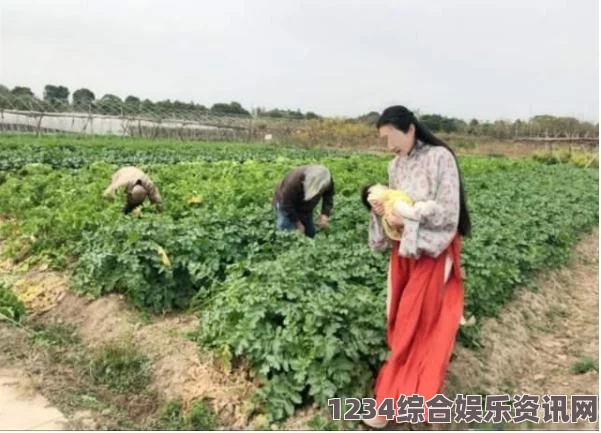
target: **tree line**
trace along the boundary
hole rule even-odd
[[[497,120],[493,122],[481,121],[473,119],[468,122],[459,119],[436,114],[425,114],[417,117],[430,130],[437,133],[442,133],[463,135],[486,136],[502,139],[521,137],[539,137],[543,136],[554,137],[598,137],[599,125],[569,117],[559,117],[545,114],[534,116],[528,120],[517,119],[513,121],[503,120]],[[362,121],[374,125],[375,125],[379,116],[378,112],[371,112],[358,118]]]
[[[98,99],[92,90],[85,88],[76,89],[72,94],[65,85],[45,85],[42,98],[37,97],[29,87],[17,86],[11,89],[6,86],[0,84],[0,108],[11,108],[21,110],[30,110],[35,109],[43,111],[64,112],[70,111],[109,115],[164,114],[175,117],[182,116],[190,118],[207,115],[227,115],[251,117],[251,111],[246,109],[238,102],[216,103],[209,107],[191,102],[165,100],[156,102],[130,95],[123,99],[113,94],[106,94]],[[258,117],[286,119],[304,119],[311,120],[321,118],[313,112],[302,113],[300,109],[294,110],[257,108],[252,113]]]
[[[165,100],[156,102],[130,95],[123,99],[116,95],[106,94],[97,100],[94,92],[86,88],[77,89],[71,94],[67,86],[47,84],[44,88],[43,97],[39,99],[29,87],[17,86],[11,89],[0,84],[0,108],[10,108],[24,110],[59,111],[71,111],[110,115],[152,115],[162,114],[168,117],[181,117],[191,119],[208,115],[223,115],[291,120],[315,120],[323,118],[312,112],[303,113],[299,110],[257,108],[253,110],[247,110],[239,102],[216,103],[209,107],[191,102]],[[500,139],[519,137],[536,137],[540,136],[559,137],[598,137],[599,124],[594,124],[571,117],[558,117],[546,114],[538,115],[526,120],[517,119],[513,121],[501,120],[490,122],[473,119],[469,121],[437,114],[425,114],[419,116],[420,121],[433,132],[465,135],[488,136]],[[348,121],[375,125],[380,113],[373,111]]]

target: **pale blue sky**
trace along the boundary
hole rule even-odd
[[[64,84],[72,91],[82,86],[92,89],[98,97],[110,92],[123,97],[132,94],[143,98],[192,100],[207,105],[222,101],[239,101],[247,108],[259,106],[298,109],[328,115],[353,116],[399,103],[421,111],[470,119],[523,118],[542,113],[573,116],[597,122],[598,116],[598,5],[596,0],[420,0],[297,0],[293,1],[259,0],[94,0],[0,0],[0,83],[10,86],[25,85],[41,95],[45,84]]]

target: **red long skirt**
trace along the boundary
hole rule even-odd
[[[375,386],[375,396],[378,406],[387,398],[393,399],[395,411],[397,407],[397,400],[401,395],[410,396],[414,394],[424,397],[424,403],[442,391],[445,377],[452,353],[461,317],[463,313],[464,287],[460,264],[461,238],[457,235],[449,247],[437,258],[423,256],[418,259],[410,259],[399,256],[398,252],[399,242],[394,242],[390,259],[391,304],[387,327],[387,341],[390,351],[390,356],[379,372]],[[444,284],[445,263],[447,255],[451,257],[453,267],[447,283]],[[424,404],[425,416],[427,422],[427,409]],[[446,396],[452,401],[455,396]]]

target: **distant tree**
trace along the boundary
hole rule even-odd
[[[6,109],[11,107],[11,103],[10,102],[12,98],[12,95],[9,88],[5,86],[0,84],[0,109]]]
[[[249,115],[250,115],[250,112],[243,108],[240,103],[236,102],[231,102],[230,105],[232,114]]]
[[[484,122],[479,125],[479,135],[488,136],[493,136],[493,131],[492,124],[489,122]]]
[[[426,114],[420,117],[420,122],[430,130],[434,132],[452,132],[456,129],[452,119],[447,118],[438,114]]]
[[[129,95],[125,98],[124,105],[124,112],[128,114],[136,114],[140,112],[141,104],[141,100],[137,97]]]
[[[554,136],[555,134],[556,126],[555,117],[550,115],[536,115],[530,119],[533,129],[537,135],[547,136]]]
[[[580,126],[580,122],[576,118],[570,117],[557,117],[555,121],[558,134],[563,137],[570,137],[576,135]]]
[[[43,107],[40,107],[40,101],[36,98],[34,94],[29,87],[17,86],[10,91],[10,95],[7,95],[5,104],[3,104],[7,106],[4,108],[10,108],[18,110],[39,110]]]
[[[305,117],[304,116],[300,109],[298,109],[294,111],[290,110],[286,110],[285,117],[296,120],[302,119]]]
[[[64,86],[60,85],[59,86],[53,85],[46,85],[44,88],[43,100],[48,103],[57,106],[67,106],[69,102],[69,95],[70,93],[68,88]]]
[[[473,118],[469,123],[466,132],[471,135],[477,135],[479,132],[479,125],[480,125],[477,119]]]
[[[205,106],[201,104],[195,104],[195,108],[194,109],[197,113],[204,114],[208,113],[209,111],[209,109]]]
[[[598,135],[598,124],[596,125],[591,124],[593,123],[587,122],[585,121],[580,124],[579,129],[579,135],[583,137],[597,137]]]
[[[511,124],[503,120],[496,120],[492,126],[492,132],[494,137],[500,139],[506,139],[512,137],[512,131]]]
[[[154,117],[155,113],[155,105],[152,101],[148,99],[144,99],[141,103],[140,106],[140,110],[143,114],[145,116],[149,116]]]
[[[433,132],[443,132],[447,133],[460,132],[466,132],[468,129],[468,124],[464,121],[460,119],[447,117],[437,114],[425,114],[419,117],[420,122]]]
[[[277,118],[281,118],[285,117],[283,111],[278,109],[274,109],[266,111],[265,111],[261,113],[261,116],[264,117]]]
[[[418,120],[425,126],[430,130],[434,132],[437,132],[442,130],[442,125],[443,121],[442,116],[438,115],[424,115]]]
[[[122,99],[115,95],[109,94],[105,94],[96,104],[100,113],[110,115],[120,115],[122,111],[123,105]]]
[[[194,114],[195,108],[195,104],[191,102],[189,103],[183,102],[177,100],[173,102],[173,109],[177,117],[184,118],[190,118]]]
[[[357,120],[367,123],[371,125],[376,125],[380,115],[378,112],[372,111],[368,113],[359,117]]]
[[[320,116],[319,116],[313,112],[307,112],[305,115],[305,119],[310,120],[315,120],[320,119]]]
[[[161,118],[169,118],[173,116],[173,106],[172,101],[168,99],[166,100],[159,101],[154,104],[154,110],[157,116]]]
[[[223,115],[227,114],[232,115],[241,115],[250,116],[250,113],[246,110],[237,102],[232,102],[228,104],[226,103],[217,103],[212,106],[210,110],[212,114],[216,114]]]
[[[453,132],[459,133],[463,133],[467,132],[468,128],[468,125],[464,120],[460,119],[454,118],[452,119],[451,120],[452,124]]]
[[[525,126],[524,122],[519,119],[517,119],[513,124],[511,127],[512,131],[512,135],[515,137],[519,137],[524,135],[525,131]]]
[[[190,107],[189,116],[193,119],[195,119],[199,120],[201,117],[209,112],[208,108],[206,106],[199,104],[195,104],[191,102],[190,104],[189,104],[191,108]]]
[[[35,96],[34,94],[29,87],[27,87],[15,86],[11,91],[12,94],[17,97],[29,97],[33,98]]]
[[[129,96],[126,97],[124,102],[127,104],[140,104],[141,102],[139,98],[134,96],[129,95]]]
[[[72,103],[75,110],[80,111],[87,111],[90,107],[90,106],[95,100],[95,96],[93,92],[86,88],[82,88],[73,92],[72,97]]]

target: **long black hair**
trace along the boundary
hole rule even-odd
[[[371,210],[372,207],[368,200],[369,193],[369,189],[374,185],[366,185],[362,187],[361,192],[361,198],[362,202],[367,209],[367,210]]]
[[[460,188],[460,211],[458,227],[458,231],[462,237],[468,236],[471,232],[471,220],[467,207],[464,188],[460,168],[456,156],[452,149],[444,142],[429,131],[424,125],[420,123],[412,112],[403,106],[398,105],[389,107],[383,111],[378,120],[377,124],[377,128],[387,125],[391,125],[402,132],[407,133],[411,124],[413,124],[415,129],[415,138],[427,145],[444,147],[451,152],[455,160],[459,174]]]

